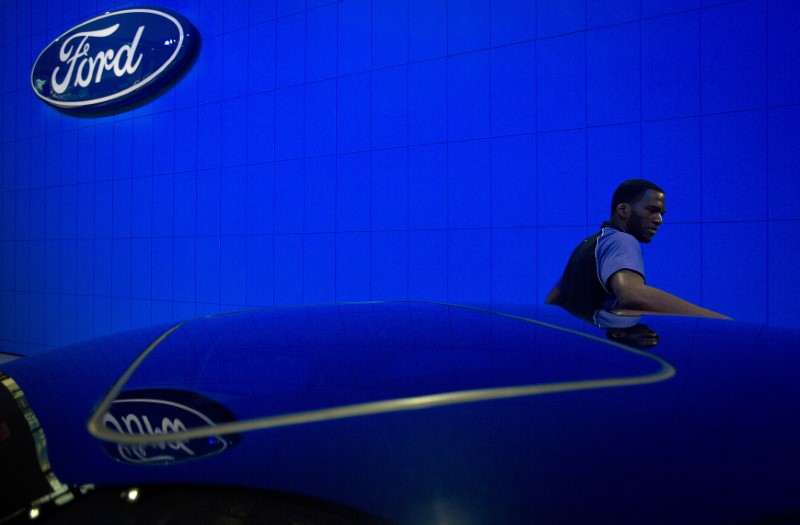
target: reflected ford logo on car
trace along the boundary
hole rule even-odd
[[[201,427],[207,427],[234,420],[233,415],[219,403],[194,393],[177,390],[158,389],[122,392],[101,420],[107,428],[126,435],[165,435]],[[105,449],[113,458],[126,463],[162,465],[202,458],[222,453],[239,441],[238,437],[227,435],[188,440],[168,440],[152,445],[132,445],[105,443]]]
[[[31,72],[31,82],[34,92],[45,102],[63,109],[102,109],[121,106],[156,89],[174,75],[186,61],[194,44],[194,30],[185,18],[168,10],[152,8],[132,8],[107,13],[76,26],[53,41],[38,57]]]

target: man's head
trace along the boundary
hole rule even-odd
[[[616,190],[612,198],[611,220],[614,225],[633,236],[643,243],[649,243],[662,223],[666,209],[664,191],[657,185],[643,179],[633,179],[623,182]]]

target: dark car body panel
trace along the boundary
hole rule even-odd
[[[800,400],[796,381],[800,367],[797,330],[689,317],[646,316],[647,325],[660,336],[657,346],[645,351],[610,340],[603,332],[554,308],[519,309],[511,314],[444,304],[401,302],[276,308],[196,319],[182,325],[154,344],[170,327],[154,327],[99,339],[1,365],[4,372],[19,384],[46,433],[52,470],[67,485],[213,484],[303,495],[351,507],[400,523],[570,523],[745,523],[771,520],[779,524],[800,516]],[[224,452],[188,461],[133,465],[119,460],[86,427],[94,411],[117,397],[112,385],[147,348],[148,352],[120,386],[121,392],[174,390],[194,393],[228,409],[239,428],[223,432],[225,423],[203,429],[208,437],[236,437]]]

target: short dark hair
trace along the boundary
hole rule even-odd
[[[650,189],[664,194],[664,190],[654,183],[643,179],[631,179],[625,181],[618,186],[613,195],[611,205],[611,214],[613,215],[618,205],[622,203],[634,204],[643,197],[646,192]]]

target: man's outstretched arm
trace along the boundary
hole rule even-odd
[[[629,270],[620,270],[612,275],[608,282],[609,286],[619,300],[622,308],[680,315],[686,315],[730,319],[724,315],[701,307],[662,290],[647,285],[639,273]]]

